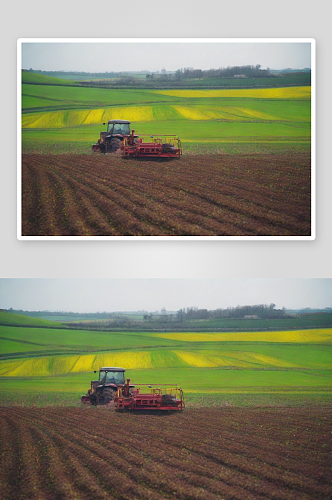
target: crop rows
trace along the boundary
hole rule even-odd
[[[181,414],[165,415],[144,415],[118,414],[111,408],[62,409],[58,408],[23,409],[15,408],[0,409],[1,464],[0,471],[1,500],[48,499],[166,499],[228,499],[249,500],[264,499],[303,500],[332,498],[329,455],[331,451],[330,410],[282,409],[274,410],[204,409],[188,410]]]
[[[265,235],[310,235],[310,156],[303,154],[291,156],[262,155],[257,157],[245,156],[204,156],[186,157],[176,161],[163,162],[124,160],[118,155],[97,156],[83,155],[24,155],[22,162],[22,235],[105,236],[149,236],[153,235],[164,236]]]

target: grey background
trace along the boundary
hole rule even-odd
[[[182,308],[193,307],[213,309],[241,306],[251,304],[274,304],[278,308],[324,308],[332,306],[332,279],[292,278],[281,279],[257,278],[214,279],[180,278],[109,278],[105,279],[87,278],[42,278],[0,278],[0,307],[9,309],[88,312],[103,312],[147,310],[151,312],[165,308],[169,311],[176,311]]]
[[[320,0],[312,1],[289,0],[285,1],[185,1],[132,1],[121,4],[67,0],[54,2],[44,1],[19,1],[3,4],[4,23],[1,33],[2,72],[1,83],[1,133],[2,143],[0,183],[1,249],[0,277],[178,277],[271,277],[331,277],[331,250],[332,246],[331,215],[331,187],[332,183],[331,152],[331,78],[330,55],[331,47],[329,2]],[[316,38],[317,48],[317,220],[315,241],[75,241],[18,241],[16,235],[17,216],[16,181],[16,40],[25,37],[67,37],[71,38],[148,37],[275,37]]]

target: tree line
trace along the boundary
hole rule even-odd
[[[225,308],[226,309],[219,308],[214,310],[200,309],[196,307],[192,307],[181,309],[177,312],[177,319],[181,322],[195,320],[220,319],[224,318],[231,319],[240,319],[246,316],[256,316],[260,319],[274,319],[283,318],[286,316],[286,312],[285,308],[280,309],[276,309],[276,305],[272,303],[268,305],[262,304],[249,306],[249,305]]]
[[[226,68],[213,69],[205,70],[189,68],[178,69],[175,73],[175,78],[178,80],[187,79],[218,78],[231,78],[237,75],[244,76],[248,78],[260,78],[275,77],[275,75],[270,73],[269,67],[265,70],[261,69],[261,65],[257,64],[256,66],[249,65],[241,66],[229,66]]]

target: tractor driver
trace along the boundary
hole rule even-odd
[[[102,379],[101,382],[101,384],[112,383],[116,383],[114,377],[111,372],[105,372],[105,374]]]
[[[129,128],[129,124],[114,124],[113,134],[116,134],[129,135],[130,131]]]

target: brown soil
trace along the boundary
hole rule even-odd
[[[0,487],[2,500],[113,499],[162,499],[205,500],[228,499],[249,500],[266,499],[300,500],[319,499],[332,499],[330,458],[331,448],[331,409],[195,409],[168,415],[119,414],[106,407],[92,407],[79,409],[49,408],[0,408],[0,436],[1,450]]]
[[[311,173],[310,154],[278,155],[224,155],[190,156],[165,162],[126,160],[116,155],[23,155],[22,164],[22,234],[26,236],[182,236],[307,236],[311,234]]]

